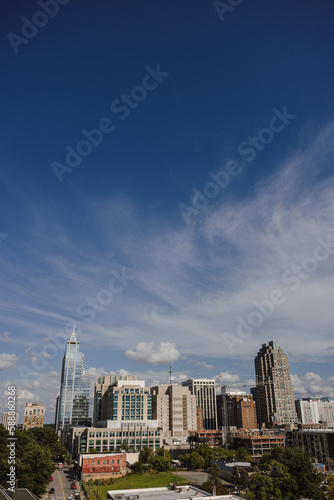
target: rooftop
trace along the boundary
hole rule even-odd
[[[163,487],[159,488],[125,489],[127,490],[112,490],[107,492],[107,496],[108,500],[179,500],[177,499],[190,500],[195,499],[199,500],[203,498],[212,498],[212,494],[203,491],[196,487],[187,485],[178,487],[176,489]],[[216,496],[214,500],[233,499],[238,500],[242,498],[229,493],[228,495]]]

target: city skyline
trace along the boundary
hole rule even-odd
[[[73,387],[74,378],[72,376],[66,377],[68,371],[78,374],[81,386],[77,387],[79,395],[89,394],[89,404],[88,417],[79,418],[79,420],[86,421],[91,420],[93,426],[94,416],[98,411],[99,399],[98,392],[104,387],[102,394],[112,386],[117,385],[123,386],[129,378],[131,384],[139,384],[144,388],[151,388],[155,385],[160,386],[171,384],[179,385],[181,387],[188,387],[191,393],[191,388],[193,384],[199,384],[199,387],[208,383],[212,385],[213,380],[216,396],[222,393],[224,387],[227,394],[238,394],[238,390],[245,394],[250,393],[251,387],[254,391],[257,385],[256,380],[260,380],[255,367],[254,374],[254,378],[242,379],[239,374],[232,374],[228,372],[221,372],[217,375],[211,378],[205,377],[201,378],[197,372],[197,377],[176,376],[172,375],[172,367],[169,365],[168,380],[157,381],[156,378],[140,380],[137,374],[131,374],[123,369],[107,372],[103,370],[91,371],[88,377],[84,367],[84,353],[79,351],[79,341],[77,340],[74,327],[70,338],[65,345],[65,352],[63,356],[60,383],[60,389],[67,393],[66,388],[68,384],[68,378]],[[45,414],[52,424],[56,423],[57,428],[63,427],[59,421],[64,420],[65,414],[61,408],[61,393],[58,392],[53,412],[53,405],[52,396],[49,395],[50,404],[46,405]],[[260,352],[266,347],[270,346],[280,354],[284,358],[283,363],[283,371],[288,367],[288,361],[286,355],[276,341],[272,340],[263,345],[255,357],[255,365]],[[273,372],[277,371],[277,367],[273,367],[276,369],[267,368],[262,376],[266,380],[272,379],[273,391],[276,384],[275,375],[273,379]],[[77,358],[77,354],[79,355],[79,363],[76,363],[76,368],[68,370],[69,364],[73,363],[73,357]],[[203,405],[200,401],[212,397],[207,394],[204,396],[197,396],[198,400],[198,406]],[[297,394],[293,399],[294,402],[305,398],[305,394],[300,395],[297,388]],[[331,400],[331,397],[324,393],[311,398],[322,398]],[[19,407],[25,407],[28,402],[21,400]],[[217,412],[217,403],[215,400],[213,413]],[[70,352],[71,345],[73,345],[77,353]],[[292,377],[289,371],[289,378],[293,388]],[[210,404],[204,403],[209,408]],[[290,385],[287,390],[291,391]],[[59,380],[58,382],[58,390],[59,392]],[[57,407],[59,412],[57,416]],[[211,409],[207,412],[211,413]]]
[[[94,5],[89,2],[56,2],[53,13],[41,1],[3,0],[0,24],[3,33],[1,48],[4,78],[0,82],[2,106],[0,169],[0,281],[0,411],[6,411],[6,387],[17,386],[18,411],[22,416],[25,402],[40,401],[47,406],[46,422],[51,424],[59,385],[64,347],[74,326],[85,356],[86,374],[93,386],[98,376],[110,373],[136,375],[150,386],[168,382],[170,364],[177,383],[198,376],[239,385],[254,379],[253,359],[260,346],[274,338],[288,356],[295,398],[325,396],[334,399],[333,355],[334,197],[334,118],[332,54],[334,43],[332,24],[334,5],[331,0],[300,2],[241,2],[223,15],[211,2],[196,0],[189,5],[173,0],[114,1]]]

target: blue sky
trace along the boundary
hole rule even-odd
[[[190,376],[223,378],[233,389],[254,380],[253,358],[263,343],[275,339],[288,355],[296,396],[334,395],[333,351],[334,197],[334,134],[332,1],[225,1],[227,7],[202,0],[189,2],[141,0],[92,2],[73,0],[60,2],[3,0],[0,19],[3,69],[1,83],[1,205],[0,246],[1,300],[0,409],[6,410],[6,386],[16,384],[20,415],[26,401],[38,400],[48,405],[47,420],[52,421],[65,342],[74,322],[85,359],[86,373],[94,383],[99,373],[128,373],[145,379],[148,385],[167,382],[170,364],[177,383]]]

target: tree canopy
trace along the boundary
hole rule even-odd
[[[49,478],[56,468],[54,460],[57,456],[66,454],[66,449],[60,444],[57,434],[49,427],[44,428],[35,428],[23,431],[16,430],[15,435],[16,439],[15,444],[15,465],[15,475],[17,482],[16,487],[21,488],[27,488],[37,495],[41,495],[45,492],[49,482]],[[7,482],[10,469],[10,464],[8,463],[9,453],[8,442],[9,432],[0,424],[0,483],[5,489],[9,486]]]
[[[297,500],[304,497],[313,500],[323,500],[326,498],[324,485],[322,487],[323,475],[317,472],[312,465],[310,456],[305,452],[299,448],[277,448],[272,449],[270,454],[264,455],[261,459],[259,465],[260,472],[252,475],[247,492],[247,499],[252,500]]]

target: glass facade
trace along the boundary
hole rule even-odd
[[[79,350],[79,343],[76,339],[75,332],[73,331],[70,339],[66,344],[66,348],[63,360],[62,367],[60,393],[57,426],[57,431],[62,429],[67,424],[71,424],[75,426],[84,424],[88,420],[89,410],[90,386],[90,382],[84,379],[84,355]]]

